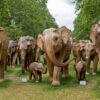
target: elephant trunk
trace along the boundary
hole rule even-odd
[[[2,51],[0,50],[0,59],[1,61],[1,57]],[[1,50],[1,42],[0,44],[0,48]]]
[[[0,53],[0,61],[1,59],[1,51]]]
[[[100,53],[98,53],[99,60],[100,62]]]
[[[47,72],[47,66],[46,69],[43,70],[42,74],[46,74]]]
[[[22,69],[22,73],[25,73],[25,59],[26,53],[23,49],[21,52],[21,63]]]
[[[40,62],[40,58],[41,52],[42,52],[40,48],[38,47],[36,51],[36,54],[35,61]]]
[[[75,58],[72,58],[63,63],[62,61],[62,63],[58,61],[55,55],[53,48],[48,48],[46,51],[48,57],[52,63],[58,67],[63,67],[68,65],[71,61],[75,60]],[[47,47],[47,46],[46,45],[46,47]]]
[[[77,73],[78,80],[80,80],[80,72]]]

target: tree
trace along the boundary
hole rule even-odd
[[[46,6],[47,0],[3,0],[1,4],[0,5],[0,12],[1,10],[0,14],[3,16],[0,16],[0,26],[5,27],[7,30],[7,34],[8,32],[9,39],[17,39],[21,36],[28,35],[32,36],[36,39],[38,34],[43,32],[44,29],[48,28],[53,27],[57,28],[58,27],[56,23],[55,22],[54,18],[52,16],[49,12],[47,8],[47,4]]]
[[[73,36],[77,37],[76,38],[76,40],[83,39],[89,39],[90,29],[92,25],[98,23],[98,22],[100,19],[100,12],[99,14],[100,8],[100,0],[75,0],[76,7],[76,11],[77,17],[74,22],[74,32]]]

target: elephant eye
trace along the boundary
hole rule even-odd
[[[90,50],[93,52],[94,50],[95,49]]]
[[[58,37],[55,37],[54,40],[57,41],[58,39]]]

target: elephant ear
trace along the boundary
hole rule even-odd
[[[20,49],[25,49],[23,50],[27,49],[26,37],[21,37],[19,40],[18,44]]]
[[[96,34],[96,27],[98,27],[98,25],[96,24],[94,25],[93,25],[90,31],[90,39],[92,40],[93,44],[95,44]]]
[[[84,43],[80,43],[80,51],[82,51],[84,49],[85,45]]]
[[[64,44],[67,44],[68,40],[69,40],[71,35],[72,35],[72,33],[69,29],[64,26],[60,28],[59,27],[58,32],[61,33],[62,41],[63,39]]]
[[[37,45],[42,51],[43,49],[43,38],[42,34],[39,34],[37,40]]]
[[[32,48],[33,50],[36,46],[36,41],[34,40],[32,40]]]

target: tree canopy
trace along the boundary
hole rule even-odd
[[[100,19],[100,11],[99,13],[100,9],[100,0],[75,0],[76,7],[76,11],[77,17],[74,22],[74,30],[73,34],[74,32],[73,36],[77,39],[75,40],[84,39],[89,39],[90,29],[92,25],[98,23],[98,22]]]
[[[15,40],[22,36],[28,35],[32,36],[36,39],[38,34],[43,32],[44,29],[48,28],[53,27],[57,28],[58,27],[56,23],[55,24],[55,20],[49,12],[46,4],[47,2],[47,0],[0,0],[0,27],[2,27],[6,28],[8,36],[9,36],[9,39]]]

